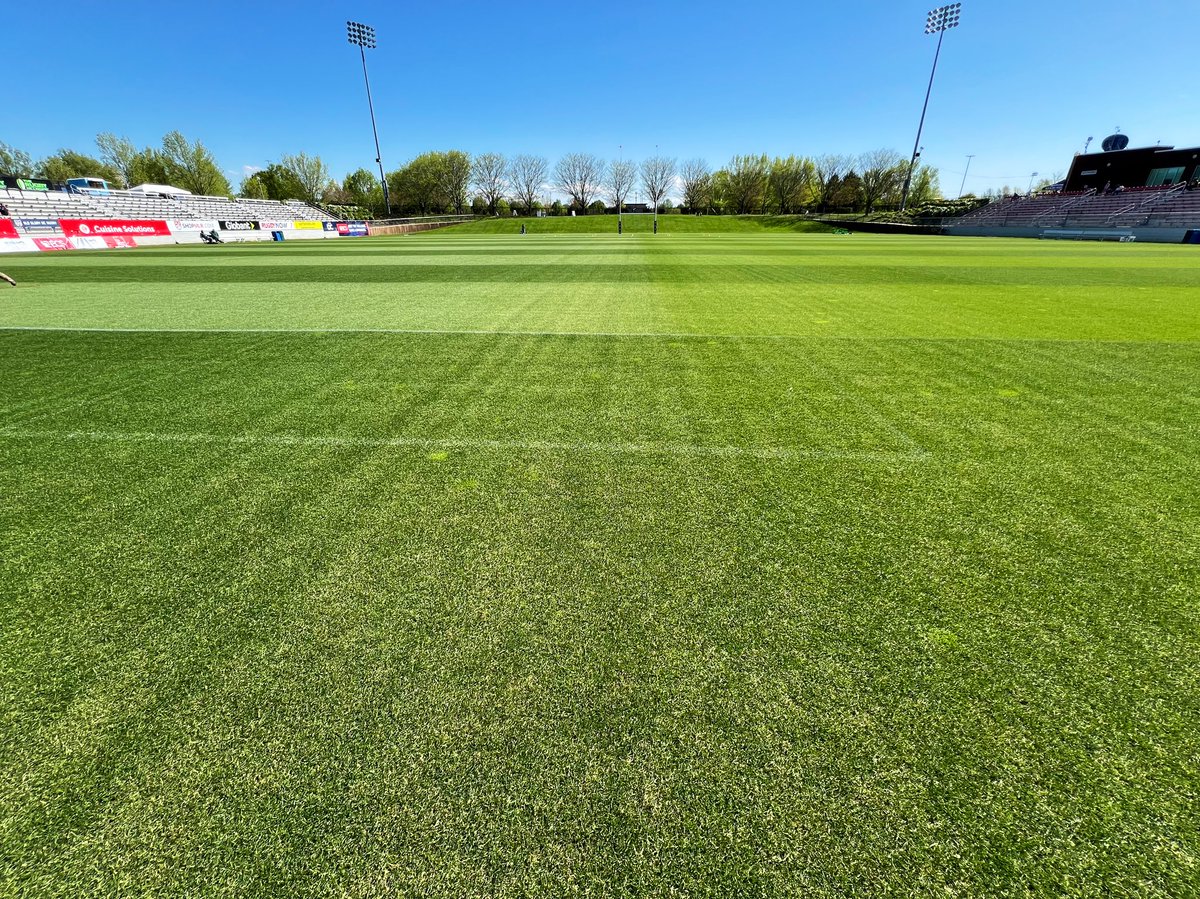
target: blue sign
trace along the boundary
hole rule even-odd
[[[20,218],[16,220],[21,229],[27,232],[47,232],[56,233],[61,230],[57,219],[37,218]]]
[[[322,229],[327,232],[337,232],[336,222],[332,221],[322,221]]]

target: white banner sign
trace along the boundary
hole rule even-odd
[[[176,219],[167,221],[171,231],[176,232],[181,232],[185,231],[190,232],[206,232],[218,229],[218,224],[216,220],[182,220]]]

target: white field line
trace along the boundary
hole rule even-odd
[[[13,429],[0,429],[0,439],[134,443],[168,443],[190,445],[268,446],[342,449],[365,448],[391,448],[437,450],[457,449],[580,453],[585,454],[663,456],[691,458],[720,458],[786,461],[823,460],[910,462],[929,458],[929,452],[919,448],[902,451],[862,451],[800,448],[780,446],[755,447],[657,442],[501,440],[474,438],[319,436],[291,434],[233,434]]]

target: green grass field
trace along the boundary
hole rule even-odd
[[[20,287],[0,295],[0,895],[11,896],[1191,896],[1200,895],[1200,259],[1195,248],[796,233],[484,234],[487,224],[412,237],[5,258]]]

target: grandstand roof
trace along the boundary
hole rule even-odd
[[[191,195],[191,192],[174,186],[166,185],[151,184],[147,183],[136,186],[129,189],[129,193],[164,194],[168,194]]]

